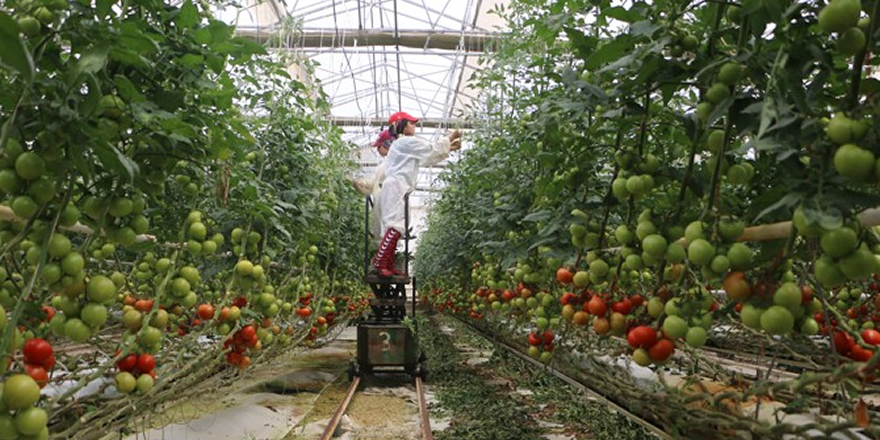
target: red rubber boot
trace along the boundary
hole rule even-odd
[[[376,270],[378,275],[382,277],[390,277],[398,274],[394,269],[394,263],[397,243],[401,235],[397,230],[389,227],[385,234],[379,248],[372,261],[372,265]]]

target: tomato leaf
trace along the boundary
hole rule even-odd
[[[101,42],[92,46],[78,59],[73,67],[70,71],[66,81],[68,86],[74,87],[82,83],[84,76],[93,74],[103,69],[106,64],[111,45],[109,42]]]
[[[797,193],[789,193],[763,210],[755,217],[754,221],[756,222],[763,217],[783,208],[790,209],[803,199],[803,194]]]
[[[180,7],[176,20],[177,25],[183,28],[192,28],[199,22],[199,14],[197,9],[190,0],[186,0]]]
[[[523,221],[536,222],[544,221],[550,219],[553,213],[552,211],[546,210],[540,210],[542,211],[537,211],[529,214],[522,219]]]
[[[137,91],[137,88],[126,76],[118,74],[114,76],[114,83],[116,86],[120,96],[128,102],[139,102],[146,99],[141,93]]]
[[[7,14],[0,12],[0,66],[12,71],[19,72],[29,84],[33,79],[35,69],[33,60],[23,41],[19,37],[19,28],[16,22]]]
[[[93,150],[103,165],[127,178],[129,182],[133,182],[134,178],[139,172],[139,166],[128,157],[124,155],[114,146],[106,142],[99,142],[94,145]]]
[[[606,8],[602,10],[602,14],[608,17],[628,23],[632,23],[643,17],[635,8],[628,10],[624,8],[619,6],[614,7]]]
[[[588,36],[583,32],[581,30],[570,27],[563,27],[564,30],[572,45],[577,52],[577,53],[581,58],[586,59],[595,48],[597,43],[596,39]]]
[[[120,25],[120,42],[128,49],[141,54],[152,54],[159,51],[159,46],[157,42],[145,33],[143,29],[135,22],[125,22]]]
[[[111,10],[112,7],[116,0],[96,0],[96,16],[99,18],[103,18],[107,16]]]
[[[590,55],[590,57],[586,60],[585,67],[592,70],[609,63],[609,62],[616,61],[631,48],[632,44],[631,39],[627,36],[622,36],[602,46]]]
[[[88,93],[79,105],[78,109],[82,116],[89,116],[94,114],[100,107],[100,102],[103,96],[100,85],[100,80],[93,74],[89,74],[87,77],[88,89]]]
[[[138,53],[130,49],[112,48],[109,54],[110,59],[125,65],[133,66],[145,69],[150,69],[151,64],[148,60]]]

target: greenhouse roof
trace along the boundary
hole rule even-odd
[[[480,66],[480,58],[491,45],[487,43],[502,30],[504,23],[492,10],[507,0],[243,0],[240,4],[217,11],[218,17],[237,26],[237,33],[264,42],[281,30],[295,28],[295,32],[280,32],[287,35],[278,49],[308,58],[317,64],[312,77],[294,63],[288,69],[306,83],[318,83],[329,98],[332,120],[345,131],[344,139],[358,146],[351,156],[361,165],[361,174],[370,175],[381,158],[371,145],[392,112],[403,110],[421,118],[418,135],[430,138],[452,129],[468,127],[463,118],[465,109],[477,96],[475,89],[469,86],[469,79]],[[413,197],[413,215],[418,231],[424,216],[424,205],[438,187],[437,176],[442,165],[421,170]]]
[[[422,117],[422,129],[431,134],[438,128],[461,127],[463,110],[476,96],[474,90],[468,87],[468,79],[478,67],[479,56],[484,53],[485,43],[502,24],[501,19],[488,12],[504,0],[287,0],[246,0],[238,7],[220,11],[220,17],[237,24],[239,34],[263,41],[282,27],[286,16],[292,17],[301,28],[285,44],[283,49],[307,56],[318,64],[314,76],[330,99],[334,121],[346,130],[348,139],[366,149],[391,112],[403,110]]]

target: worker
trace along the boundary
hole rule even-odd
[[[419,167],[430,166],[438,163],[447,157],[450,151],[458,150],[461,145],[461,133],[458,129],[433,143],[414,136],[418,119],[404,112],[396,112],[389,117],[389,131],[392,136],[399,136],[392,144],[385,163],[385,176],[379,196],[379,202],[382,207],[381,216],[381,230],[385,231],[377,252],[373,258],[372,265],[380,277],[388,277],[399,274],[394,269],[394,263],[397,243],[405,228],[404,200],[406,195],[415,189]]]
[[[378,248],[381,238],[382,231],[380,226],[381,220],[380,206],[378,196],[381,185],[385,177],[385,162],[381,161],[376,167],[373,174],[367,178],[354,179],[352,182],[355,188],[363,195],[372,197],[372,209],[369,221],[369,232],[374,247]],[[372,145],[383,159],[388,155],[389,149],[396,136],[392,135],[387,129],[382,131]]]

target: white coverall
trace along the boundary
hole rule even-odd
[[[374,172],[369,178],[354,179],[354,185],[358,191],[365,196],[369,195],[372,196],[372,205],[369,222],[369,231],[371,235],[371,241],[377,248],[382,239],[384,232],[381,228],[381,205],[379,201],[379,196],[381,185],[385,178],[385,160],[377,165]]]
[[[381,213],[380,234],[384,234],[389,228],[393,228],[403,235],[405,231],[404,195],[415,189],[419,167],[431,166],[437,164],[448,156],[450,149],[450,141],[447,136],[441,136],[437,141],[432,142],[413,136],[402,136],[393,142],[385,161],[385,178],[379,196],[379,203],[382,208]]]

